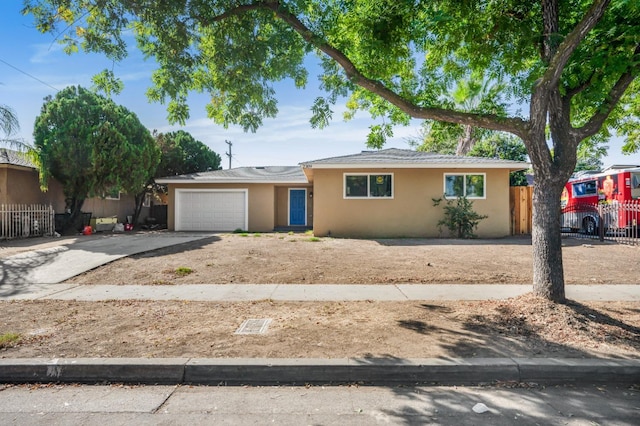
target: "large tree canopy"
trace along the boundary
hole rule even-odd
[[[215,170],[221,169],[221,159],[220,155],[213,151],[206,145],[200,141],[196,140],[190,133],[182,130],[174,131],[165,134],[161,133],[155,135],[156,142],[161,152],[160,162],[154,175],[156,178],[170,176]]]
[[[36,119],[34,133],[34,147],[39,156],[41,166],[40,173],[42,185],[46,187],[49,178],[53,177],[62,184],[68,207],[74,217],[78,215],[85,199],[90,196],[100,196],[115,190],[136,194],[156,168],[159,158],[159,152],[149,131],[140,122],[135,114],[107,99],[81,87],[72,86],[58,92],[56,96],[46,98],[40,114]]]
[[[188,115],[186,100],[190,89],[212,94],[208,114],[218,123],[238,123],[251,131],[278,112],[272,82],[289,77],[302,87],[308,80],[303,59],[313,51],[322,58],[321,86],[328,92],[326,98],[317,98],[312,107],[312,126],[324,126],[331,117],[331,105],[346,95],[351,112],[366,110],[382,121],[371,128],[368,145],[381,146],[396,124],[407,124],[412,117],[509,132],[524,140],[535,174],[533,232],[534,293],[560,302],[565,298],[560,235],[560,192],[575,166],[578,143],[610,128],[628,135],[625,151],[634,152],[640,146],[638,80],[640,69],[640,5],[636,0],[541,0],[537,1],[439,0],[240,0],[156,1],[132,0],[26,0],[25,12],[33,14],[40,31],[66,32],[64,40],[69,50],[79,49],[101,52],[118,61],[127,53],[125,30],[132,30],[142,51],[156,60],[160,68],[153,75],[154,86],[148,92],[150,99],[168,102],[169,117],[182,122]],[[455,82],[473,73],[505,82],[505,93],[524,111],[507,114],[458,110],[443,97]]]
[[[154,140],[160,152],[160,160],[154,173],[148,180],[144,186],[135,196],[135,208],[132,223],[137,224],[146,195],[166,191],[166,187],[155,183],[156,178],[221,169],[221,157],[202,142],[197,140],[189,133],[181,130],[164,134],[153,131]]]

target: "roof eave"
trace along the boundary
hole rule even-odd
[[[520,163],[520,165],[500,163],[377,163],[374,162],[370,163],[321,163],[317,164],[311,163],[302,163],[302,168],[329,169],[371,169],[375,168],[394,169],[406,169],[427,168],[431,169],[462,168],[471,169],[469,168],[504,169],[509,169],[515,171],[528,169],[531,165],[528,163]]]
[[[308,184],[308,181],[298,180],[292,180],[288,181],[282,180],[262,180],[240,179],[156,179],[155,182],[161,184],[173,184],[192,183],[229,184],[231,183],[236,184],[282,184],[293,185]]]

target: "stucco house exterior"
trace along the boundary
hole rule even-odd
[[[227,170],[220,170],[156,179],[157,183],[166,184],[169,190],[168,205],[168,228],[177,231],[231,231],[239,229],[255,232],[267,232],[279,228],[309,228],[313,226],[313,187],[299,166],[288,166],[284,167],[245,167]]]
[[[39,173],[32,163],[27,159],[16,151],[2,148],[0,151],[0,204],[41,204],[52,205],[55,211],[64,212],[64,196],[62,190],[62,186],[56,181],[52,181],[49,186],[49,190],[45,192],[41,191],[39,181]]]
[[[436,223],[443,217],[442,207],[434,207],[433,198],[465,196],[474,202],[474,209],[480,214],[489,216],[478,226],[477,235],[481,237],[502,237],[510,234],[509,173],[530,167],[524,162],[486,158],[445,155],[392,148],[306,162],[291,167],[246,167],[162,178],[156,181],[169,187],[168,228],[178,231],[232,231],[238,229],[254,232],[266,232],[282,229],[313,229],[315,236],[362,237],[436,237],[442,235]]]
[[[43,192],[40,188],[38,170],[28,159],[11,149],[0,148],[0,205],[7,205],[20,204],[29,205],[36,204],[51,205],[56,213],[64,213],[65,207],[65,199],[62,185],[56,180],[52,178],[48,183],[48,190]],[[128,215],[132,215],[134,210],[134,196],[126,194],[115,194],[111,197],[94,197],[85,200],[82,210],[86,212],[91,212],[93,217],[117,217],[118,221],[124,223]],[[147,217],[150,209],[146,206],[141,214],[141,218]]]

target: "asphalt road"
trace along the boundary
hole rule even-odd
[[[0,392],[0,425],[71,425],[81,424],[138,425],[219,424],[232,425],[267,424],[290,425],[420,425],[425,424],[448,425],[637,425],[640,417],[640,388],[603,386],[575,387],[571,386],[514,388],[503,386],[481,387],[372,387],[352,386],[330,387],[216,387],[170,386],[38,386],[21,385],[2,388]]]

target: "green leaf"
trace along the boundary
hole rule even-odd
[[[384,124],[380,125],[373,125],[369,127],[370,131],[367,137],[367,147],[374,149],[381,149],[384,145],[386,143],[386,139],[393,136],[393,130],[391,124]]]
[[[112,70],[105,69],[101,73],[97,74],[92,77],[92,83],[95,85],[92,87],[93,91],[102,92],[109,98],[112,94],[116,95],[121,93],[124,88],[124,84],[121,79],[117,78]]]
[[[330,103],[323,97],[316,98],[312,107],[312,116],[310,120],[311,126],[313,128],[318,128],[322,129],[328,126],[333,114]]]

